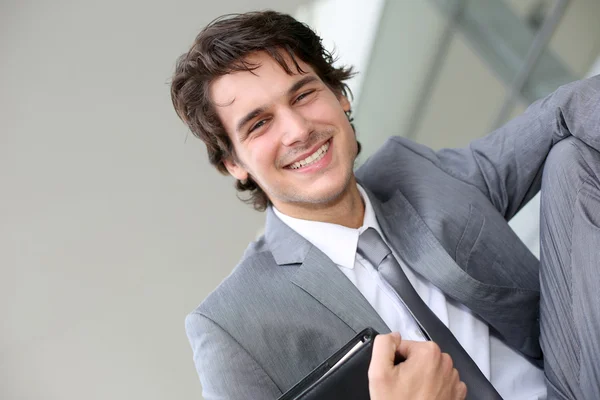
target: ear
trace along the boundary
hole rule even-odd
[[[351,106],[350,102],[346,96],[342,95],[340,95],[339,98],[340,105],[341,105],[344,112],[348,112],[351,110]]]
[[[242,167],[239,163],[229,159],[227,159],[223,161],[223,162],[228,172],[235,178],[243,182],[244,181],[248,178],[248,171]]]

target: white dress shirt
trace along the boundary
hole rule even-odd
[[[406,266],[392,249],[394,256],[419,295],[435,314],[450,330],[503,398],[507,400],[546,400],[546,392],[543,371],[529,362],[520,354],[489,333],[488,325],[476,316],[465,306],[445,296],[439,289]],[[399,332],[405,340],[426,340],[416,322],[396,293],[380,276],[375,268],[356,252],[360,234],[370,227],[376,229],[387,243],[386,239],[379,226],[368,196],[359,184],[358,187],[365,205],[364,223],[358,230],[335,224],[297,219],[283,214],[274,208],[276,215],[286,224],[328,256],[357,288],[376,311],[391,330]]]

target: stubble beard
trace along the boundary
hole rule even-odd
[[[307,209],[319,209],[336,204],[339,200],[343,198],[344,194],[348,192],[354,176],[353,167],[354,163],[351,163],[347,168],[341,182],[340,186],[334,191],[319,197],[310,193],[303,193],[297,190],[279,191],[271,191],[280,202],[297,205]]]
[[[300,205],[307,209],[314,208],[322,208],[326,206],[332,205],[338,202],[348,190],[351,182],[352,174],[351,168],[350,171],[346,173],[341,186],[333,192],[325,194],[326,196],[317,197],[310,194],[305,194],[297,192],[283,194],[279,197],[280,201]]]
[[[321,197],[314,196],[309,193],[303,193],[295,188],[288,188],[288,190],[279,190],[275,187],[264,187],[258,183],[256,179],[250,175],[252,178],[261,188],[265,192],[272,202],[273,198],[277,199],[277,202],[291,204],[307,209],[319,209],[336,204],[349,189],[354,175],[353,167],[356,160],[356,151],[353,162],[348,165],[345,175],[342,179],[342,183],[338,189],[333,192]],[[327,137],[333,137],[332,131],[328,130],[313,133],[313,137],[310,144],[294,151],[295,154],[299,154],[314,146],[317,143]],[[291,155],[288,159],[294,158]]]

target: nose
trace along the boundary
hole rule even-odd
[[[309,136],[311,132],[310,122],[297,110],[293,109],[286,109],[281,112],[280,120],[282,132],[282,143],[287,146],[291,146],[299,142],[304,142]]]

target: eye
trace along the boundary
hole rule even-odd
[[[263,126],[267,123],[267,119],[263,119],[258,121],[253,125],[252,125],[249,131],[250,133],[256,130],[257,129],[261,128]]]
[[[310,90],[308,91],[303,93],[298,96],[294,101],[294,103],[297,103],[301,101],[307,97],[315,92],[315,90]]]

